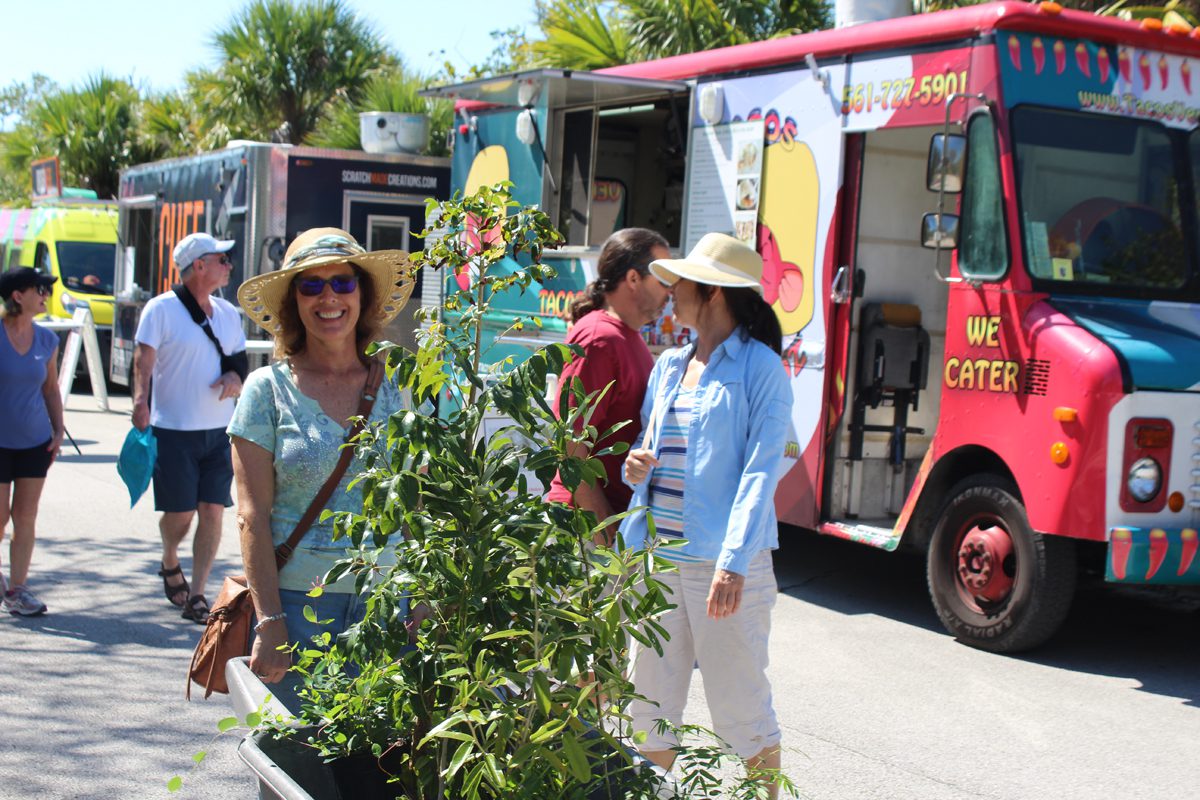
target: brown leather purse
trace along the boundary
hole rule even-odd
[[[222,588],[210,610],[206,626],[194,650],[188,673],[186,696],[189,701],[192,682],[205,688],[204,699],[210,697],[213,692],[228,694],[225,667],[229,659],[247,656],[251,651],[255,610],[245,574],[225,577]],[[354,447],[342,447],[339,461],[286,541],[275,548],[276,565],[279,570],[288,562],[295,548],[325,507],[353,458]],[[350,442],[356,437],[369,417],[383,376],[383,366],[377,361],[372,359],[357,411],[358,420],[347,434],[345,441]]]

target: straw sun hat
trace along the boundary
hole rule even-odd
[[[682,278],[699,283],[725,287],[749,287],[762,294],[763,259],[757,252],[736,238],[720,233],[710,233],[703,236],[683,259],[661,259],[651,262],[650,271],[657,279],[671,286]]]
[[[374,311],[382,325],[392,320],[407,303],[414,288],[414,269],[407,252],[400,250],[367,251],[347,232],[334,228],[313,228],[302,233],[288,246],[281,269],[253,277],[243,283],[238,291],[239,304],[250,319],[274,336],[280,334],[279,313],[288,296],[291,282],[300,272],[329,264],[347,262],[359,267],[372,280],[376,296]]]

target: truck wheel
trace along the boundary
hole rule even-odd
[[[962,642],[992,652],[1016,652],[1031,649],[1045,642],[1056,632],[1066,617],[1074,593],[1076,577],[1075,542],[1066,538],[1045,536],[1033,530],[1010,482],[987,474],[967,479],[956,485],[942,509],[928,551],[928,585],[935,608],[945,628]]]

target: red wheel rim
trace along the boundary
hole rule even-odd
[[[986,613],[1005,603],[1011,594],[1015,580],[1016,568],[1015,550],[1011,536],[1000,520],[990,515],[973,519],[964,524],[956,543],[953,556],[956,588],[963,602],[979,613]]]

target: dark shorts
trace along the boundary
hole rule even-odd
[[[230,491],[233,476],[230,441],[224,428],[194,431],[182,431],[153,427],[157,442],[157,459],[153,474],[153,485],[156,511],[165,512],[194,512],[201,502],[222,505],[226,507],[233,506]]]
[[[47,448],[51,440],[46,441],[34,447],[21,449],[12,449],[0,447],[0,484],[10,484],[16,479],[44,479],[52,462],[52,454]]]

